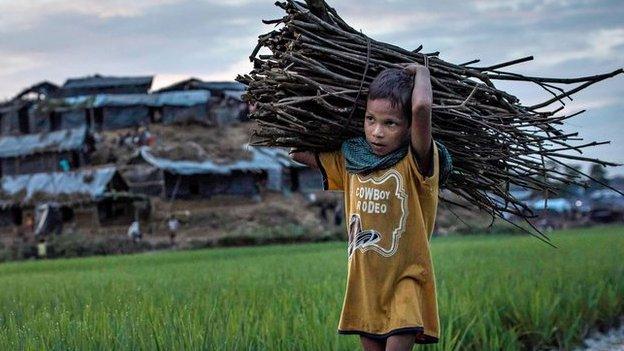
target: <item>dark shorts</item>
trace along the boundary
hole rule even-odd
[[[362,331],[354,330],[338,330],[338,333],[347,335],[352,334],[358,335],[373,339],[382,340],[386,339],[391,336],[395,335],[416,334],[415,344],[431,344],[438,343],[439,339],[435,337],[424,334],[424,330],[423,327],[406,327],[396,329],[384,334],[375,334]]]

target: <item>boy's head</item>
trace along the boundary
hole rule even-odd
[[[409,140],[411,120],[411,102],[414,77],[403,69],[386,69],[377,76],[370,85],[366,110],[364,127],[366,139],[371,146],[375,154],[382,156],[390,153],[403,145]]]

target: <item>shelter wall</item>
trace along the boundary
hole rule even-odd
[[[2,176],[25,174],[45,172],[53,172],[60,171],[59,162],[61,159],[65,158],[72,163],[73,161],[72,152],[68,151],[57,153],[52,152],[36,154],[18,158],[14,157],[1,159]],[[73,164],[72,167],[78,167],[82,164]]]
[[[208,104],[199,104],[192,106],[164,106],[162,109],[162,123],[169,124],[179,122],[197,121],[206,122],[208,121]]]
[[[172,198],[175,190],[175,198],[184,198],[201,197],[208,198],[217,195],[246,196],[249,197],[260,194],[258,184],[260,175],[252,173],[234,172],[232,174],[226,175],[207,174],[189,175],[177,175],[165,173],[166,194],[167,198]],[[179,184],[176,186],[177,181],[180,176]]]
[[[2,135],[10,135],[19,133],[19,116],[17,110],[11,110],[3,113],[0,119],[0,130],[2,133]]]
[[[317,170],[312,169],[308,168],[296,169],[295,174],[297,178],[298,188],[294,191],[307,192],[323,190],[322,184],[322,177],[321,173]]]
[[[122,107],[103,107],[103,130],[112,130],[137,126],[143,123],[147,124],[150,120],[150,112],[148,106],[126,106]]]
[[[62,110],[56,111],[59,121],[58,130],[70,129],[82,127],[86,124],[86,113],[85,109],[73,109],[69,110]],[[31,110],[30,116],[31,126],[31,133],[44,133],[53,131],[50,121],[51,112],[42,112]]]

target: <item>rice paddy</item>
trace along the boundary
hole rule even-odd
[[[24,262],[0,264],[0,350],[111,350],[351,350],[359,348],[358,337],[338,335],[336,331],[346,280],[346,242],[216,249],[180,252],[160,252],[123,256]],[[436,277],[441,328],[440,343],[416,348],[430,350],[477,350],[572,349],[592,327],[611,325],[624,311],[624,226],[609,226],[553,232],[552,239],[559,249],[554,249],[529,236],[481,236],[434,238],[431,243]]]

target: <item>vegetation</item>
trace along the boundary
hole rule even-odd
[[[357,337],[337,335],[336,330],[343,297],[346,274],[346,245],[340,242],[151,253],[133,255],[0,264],[0,349],[88,350],[92,349],[321,350],[352,350],[358,347]],[[472,350],[571,349],[591,327],[609,327],[624,310],[624,266],[620,263],[624,243],[624,227],[598,227],[557,232],[551,235],[557,250],[529,236],[479,236],[434,238],[432,242],[442,332],[439,344],[423,347],[428,350]]]

